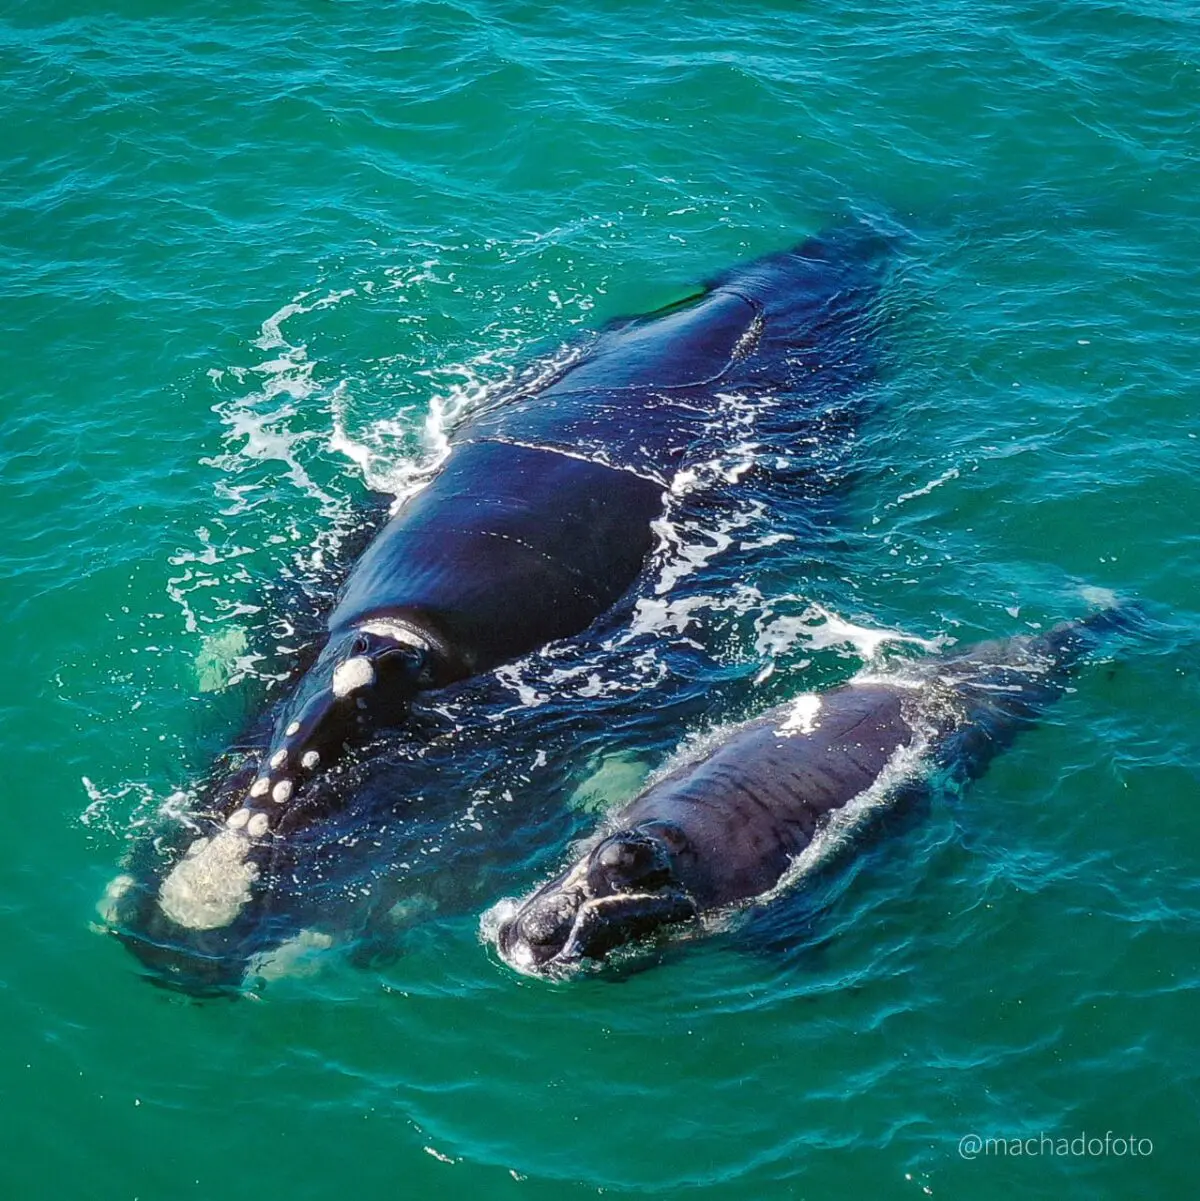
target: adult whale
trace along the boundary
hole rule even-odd
[[[885,261],[887,240],[863,226],[846,225],[729,272],[687,303],[609,327],[586,355],[536,392],[516,397],[463,429],[439,474],[384,527],[351,571],[329,620],[327,638],[315,662],[282,706],[259,771],[226,824],[255,838],[288,827],[303,813],[303,784],[373,727],[400,722],[413,696],[491,669],[586,628],[631,588],[654,541],[652,522],[662,514],[664,489],[708,436],[728,396],[765,397],[794,415],[807,415],[861,382],[870,362],[869,314]]]
[[[1129,610],[1113,607],[1042,634],[983,644],[962,655],[931,660],[892,676],[868,674],[821,695],[808,694],[742,727],[707,756],[668,775],[615,815],[609,828],[566,871],[542,887],[498,923],[495,936],[500,957],[520,972],[545,976],[567,975],[635,940],[768,895],[784,881],[798,856],[837,821],[916,778],[925,766],[939,762],[965,777],[979,774],[993,755],[1062,692],[1077,661],[1111,629],[1131,626]]]

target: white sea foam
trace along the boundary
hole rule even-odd
[[[415,372],[427,380],[431,391],[427,410],[415,429],[410,421],[393,418],[374,419],[364,426],[352,429],[347,392],[335,392],[332,409],[333,428],[328,447],[355,462],[371,489],[395,495],[394,511],[429,482],[450,454],[452,436],[465,422],[490,408],[499,398],[534,389],[561,373],[580,351],[569,346],[539,362],[530,372],[520,372],[513,364],[519,349],[514,345],[484,351],[468,362]]]
[[[935,651],[945,644],[942,638],[927,639],[886,627],[873,627],[855,623],[816,603],[809,603],[800,614],[777,614],[772,611],[782,603],[801,601],[799,597],[783,597],[773,602],[756,622],[755,652],[761,656],[773,657],[784,653],[801,644],[816,651],[838,646],[850,646],[857,656],[869,662],[878,658],[880,650],[886,644],[905,643],[917,646],[927,651]]]
[[[319,363],[310,358],[305,344],[289,340],[282,327],[294,317],[335,305],[354,294],[353,288],[338,291],[301,293],[266,318],[251,346],[267,356],[253,365],[210,370],[214,385],[228,393],[230,380],[245,387],[238,395],[224,395],[212,406],[223,426],[221,451],[200,461],[218,473],[213,487],[221,507],[210,523],[196,530],[197,545],[181,547],[168,561],[179,570],[168,582],[167,593],[181,610],[186,631],[197,634],[204,626],[259,612],[244,599],[255,579],[278,571],[274,563],[251,567],[258,556],[277,557],[279,545],[297,548],[294,556],[318,567],[336,548],[354,515],[348,496],[335,487],[319,485],[308,465],[319,462],[326,435],[313,416],[321,411],[317,399],[323,391],[337,392],[345,383],[327,384],[319,378]],[[280,533],[276,525],[255,535],[255,520],[247,517],[282,483],[293,488],[299,499],[281,510],[287,514],[286,529]],[[259,670],[258,658],[245,658],[223,685]],[[206,669],[206,681],[217,679]]]
[[[920,487],[908,492],[898,495],[892,507],[897,507],[917,498],[927,495],[944,484],[958,478],[961,470],[957,467],[951,467],[939,476]]]
[[[495,943],[501,927],[516,916],[524,902],[524,898],[505,897],[496,902],[481,914],[478,931],[480,942],[486,945]],[[528,895],[532,895],[532,890]]]

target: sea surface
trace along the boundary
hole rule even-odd
[[[0,1197],[79,1201],[673,1198],[1192,1198],[1197,1192],[1200,950],[1200,394],[1200,11],[1191,0],[976,0],[552,5],[499,1],[9,2],[1,7],[0,689]],[[746,491],[664,537],[637,604],[604,639],[553,649],[478,685],[498,708],[441,776],[445,828],[416,847],[438,879],[470,880],[455,906],[413,884],[394,953],[365,959],[313,952],[239,999],[198,1000],[155,986],[99,921],[95,905],[132,844],[193,786],[285,671],[288,596],[319,594],[379,495],[404,496],[429,475],[454,428],[520,372],[578,348],[606,320],[676,301],[731,264],[787,246],[848,215],[904,232],[886,298],[886,346],[823,538],[769,542],[755,490],[773,487],[749,427],[712,473]],[[673,756],[772,704],[899,655],[1034,630],[1084,612],[1099,589],[1144,602],[1146,638],[1099,656],[1055,709],[962,793],[935,790],[921,811],[832,865],[773,938],[737,929],[668,948],[648,970],[552,985],[514,975],[484,943],[480,916],[546,877],[580,835]],[[541,730],[557,750],[553,773],[535,771]]]

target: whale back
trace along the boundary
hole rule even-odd
[[[546,395],[639,388],[671,389],[715,383],[738,359],[751,352],[761,318],[762,304],[724,287],[649,315],[611,325],[600,337],[586,358],[570,368],[547,389]]]
[[[962,654],[909,664],[888,677],[866,675],[821,695],[806,694],[739,729],[706,757],[680,768],[638,797],[613,820],[621,828],[663,823],[683,831],[687,846],[676,859],[681,881],[702,908],[747,899],[771,889],[830,817],[885,779],[888,767],[903,748],[918,749],[922,763],[947,767],[961,780],[980,776],[993,758],[1061,696],[1078,664],[1110,631],[1136,629],[1140,618],[1132,607],[1113,607],[1044,633],[982,643]]]
[[[635,474],[541,450],[482,440],[461,445],[430,484],[407,504],[359,560],[328,623],[334,631],[377,615],[404,613],[436,631],[457,657],[437,682],[485,671],[547,643],[580,632],[618,600],[638,574],[653,541],[651,523],[662,509],[662,487]]]
[[[863,793],[878,778],[899,747],[910,744],[915,734],[904,713],[905,689],[881,685],[847,685],[817,697],[810,696],[774,710],[736,732],[705,759],[679,769],[635,800],[615,821],[624,827],[655,821],[677,826],[685,833],[689,848],[678,860],[681,881],[702,908],[764,893],[778,881],[790,863],[810,842],[829,815]]]
[[[467,439],[491,438],[585,455],[665,482],[700,452],[726,447],[739,418],[753,410],[755,436],[777,439],[774,449],[790,454],[802,436],[819,434],[822,444],[849,434],[850,422],[830,418],[871,377],[879,354],[875,312],[889,257],[888,242],[857,225],[815,236],[793,249],[740,266],[716,280],[699,296],[637,319],[618,322],[605,329],[585,356],[537,394],[522,396],[474,421],[463,433]]]

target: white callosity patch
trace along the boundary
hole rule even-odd
[[[393,619],[377,618],[363,623],[356,628],[365,633],[388,638],[400,644],[423,650],[429,649],[429,641],[407,625]]]
[[[280,749],[270,757],[269,764],[271,768],[276,770],[285,765],[288,757],[286,749]]]
[[[134,877],[126,873],[122,873],[109,882],[102,897],[97,904],[97,911],[102,922],[107,926],[115,925],[119,914],[120,902],[136,883]]]
[[[191,929],[203,930],[220,928],[232,922],[250,897],[250,887],[258,874],[258,867],[248,859],[250,843],[241,832],[225,829],[210,840],[198,840],[162,883],[158,900],[163,913],[176,924]]]
[[[249,790],[249,795],[254,798],[264,796],[270,788],[270,780],[266,776],[257,778]]]
[[[355,656],[338,665],[333,674],[332,689],[336,697],[343,698],[355,691],[373,683],[375,678],[374,668],[367,658],[360,656]]]
[[[266,814],[262,812],[252,815],[247,824],[247,833],[252,837],[261,837],[266,833],[269,827],[269,820]]]
[[[239,809],[230,814],[226,821],[227,827],[234,830],[239,829],[246,825],[250,817],[250,811],[244,807]]]
[[[776,729],[777,734],[788,737],[798,734],[811,735],[819,724],[818,720],[821,709],[821,701],[818,695],[809,693],[798,696],[792,704],[784,721]]]
[[[257,981],[268,982],[285,978],[310,977],[320,970],[324,955],[334,944],[333,936],[320,931],[305,929],[269,951],[260,952],[250,959],[244,978],[247,984]]]
[[[309,750],[304,753],[301,758],[301,766],[309,771],[314,768],[319,764],[320,758],[319,752],[315,750]]]
[[[293,785],[291,781],[285,779],[276,784],[272,792],[272,797],[275,802],[282,804],[292,797]]]

